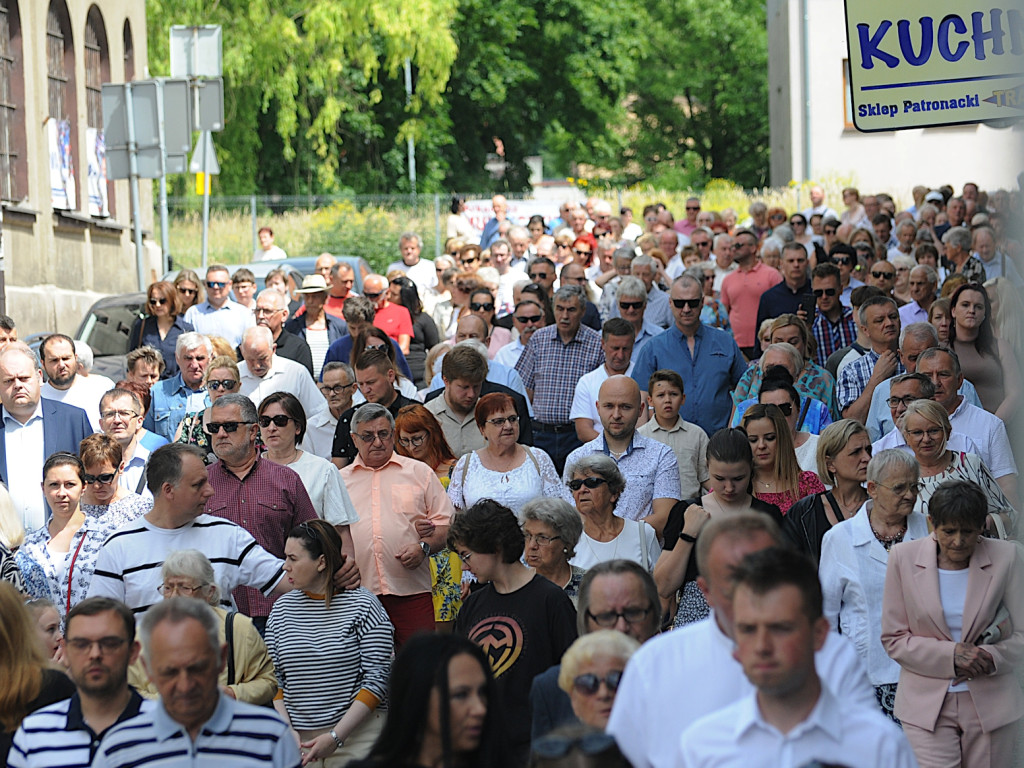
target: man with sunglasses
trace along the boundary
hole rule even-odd
[[[89,598],[75,605],[67,615],[65,633],[65,659],[68,673],[76,690],[70,698],[37,710],[23,720],[15,736],[7,764],[11,768],[42,768],[51,766],[90,765],[104,735],[113,726],[154,708],[155,702],[145,700],[128,683],[128,669],[138,656],[141,647],[135,638],[135,618],[121,602],[107,598]]]
[[[857,336],[856,324],[852,308],[843,305],[840,300],[841,288],[841,277],[839,268],[834,264],[826,262],[817,265],[812,272],[811,287],[817,303],[811,329],[817,345],[816,363],[820,366],[824,367],[830,355],[840,349],[853,343]]]
[[[675,231],[687,237],[691,235],[697,227],[697,217],[701,210],[701,204],[699,199],[695,197],[689,197],[685,203],[685,219],[681,220],[675,222],[673,227]]]
[[[631,325],[634,340],[632,354],[634,360],[648,340],[658,335],[665,329],[649,321],[646,315],[647,308],[648,294],[643,283],[639,278],[628,276],[622,279],[618,286],[615,301],[618,307],[619,319],[623,319]]]
[[[737,266],[736,270],[724,277],[721,284],[720,297],[729,315],[730,326],[736,342],[743,354],[750,360],[755,356],[756,334],[759,327],[756,323],[760,298],[769,289],[782,282],[783,278],[778,271],[759,260],[759,237],[752,229],[738,229],[733,236],[733,261]]]
[[[518,335],[515,340],[499,349],[494,358],[495,362],[510,368],[514,368],[520,357],[526,345],[536,330],[546,325],[546,317],[537,297],[528,294],[526,298],[521,299],[510,316],[513,321],[513,325]],[[530,269],[534,269],[536,265],[536,260]],[[551,268],[552,278],[554,269],[552,264]]]
[[[236,347],[241,341],[244,331],[256,324],[253,312],[249,309],[230,300],[231,279],[227,267],[217,264],[208,266],[206,277],[207,300],[189,308],[185,315],[185,322],[190,323],[196,332],[206,335],[220,336],[228,340],[232,347]]]
[[[635,360],[632,376],[642,390],[647,386],[653,372],[662,369],[675,370],[683,379],[688,398],[679,413],[684,420],[698,425],[709,435],[726,426],[733,406],[730,395],[748,367],[732,333],[705,325],[699,320],[703,302],[703,288],[700,282],[686,273],[673,282],[670,294],[675,320],[674,326],[647,342]],[[644,390],[641,399],[646,402],[648,393]],[[728,277],[727,281],[737,276],[738,272]]]
[[[256,407],[247,396],[239,394],[225,394],[211,406],[205,431],[209,432],[211,447],[218,460],[208,467],[208,478],[213,494],[206,502],[205,514],[229,520],[247,530],[264,550],[283,560],[287,532],[301,523],[317,519],[317,514],[300,477],[294,470],[261,457],[256,449],[256,440],[260,426]],[[253,589],[246,587],[235,591],[234,597],[240,611],[251,617],[262,633],[274,602]],[[349,520],[327,520],[346,530]]]
[[[269,395],[275,392],[289,392],[299,400],[306,414],[319,410],[323,403],[323,397],[308,370],[299,363],[276,354],[276,347],[270,328],[258,326],[246,331],[240,346],[243,362],[239,364],[240,394],[247,396],[258,406]]]

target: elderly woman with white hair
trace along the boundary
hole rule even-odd
[[[202,552],[192,549],[170,552],[161,568],[162,582],[158,590],[164,599],[183,597],[198,599],[209,604],[220,621],[218,629],[219,641],[228,645],[227,662],[219,677],[220,686],[226,694],[240,701],[260,705],[270,704],[278,689],[273,665],[265,643],[248,616],[233,611],[229,612],[220,605],[220,593],[211,562]],[[159,692],[151,683],[142,665],[140,658],[129,669],[128,680],[145,698],[156,698]]]
[[[882,712],[894,719],[893,709],[900,670],[899,664],[890,658],[881,643],[882,604],[880,598],[884,589],[889,551],[897,543],[925,538],[929,534],[927,517],[915,509],[921,486],[918,465],[913,456],[900,449],[887,449],[873,457],[867,467],[867,499],[853,518],[838,523],[825,533],[822,544],[819,571],[824,601],[824,613],[832,626],[852,642],[865,665]]]
[[[570,562],[584,569],[606,560],[625,558],[639,563],[651,573],[662,551],[654,529],[644,521],[627,520],[614,514],[615,506],[625,488],[626,481],[615,461],[602,453],[596,453],[582,458],[568,469],[569,480],[567,484],[572,493],[576,508],[583,520],[583,531],[580,538],[580,548]]]
[[[909,403],[899,425],[902,435],[920,467],[922,486],[916,509],[921,512],[928,512],[927,506],[933,492],[944,482],[951,480],[969,481],[979,486],[988,500],[990,518],[998,515],[999,523],[992,521],[987,525],[990,529],[1001,524],[1005,528],[1012,527],[1016,517],[1016,512],[989,469],[977,454],[949,450],[947,444],[952,428],[945,408],[934,400],[918,400]]]
[[[602,731],[606,728],[614,702],[616,692],[627,662],[641,645],[636,639],[616,630],[604,629],[580,636],[566,651],[562,658],[558,679],[559,687],[569,696],[574,713],[583,725]]]
[[[526,564],[539,574],[563,589],[576,606],[579,587],[586,570],[570,563],[583,530],[583,525],[580,514],[564,499],[541,496],[526,503],[522,508],[522,525],[525,541],[524,557]]]

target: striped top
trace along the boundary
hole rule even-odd
[[[160,768],[216,768],[222,766],[229,768],[299,768],[301,760],[296,742],[288,727],[276,713],[266,708],[239,702],[220,692],[217,708],[193,741],[184,727],[170,717],[160,702],[148,712],[114,727],[105,736],[93,763],[93,768],[140,768],[144,766],[156,766]]]
[[[297,729],[334,728],[359,693],[364,690],[379,702],[385,697],[393,652],[393,627],[379,600],[363,587],[334,595],[330,610],[325,609],[323,600],[300,591],[293,591],[282,596],[276,602],[267,623],[266,640],[292,726]]]
[[[282,577],[281,561],[263,549],[245,529],[225,519],[202,514],[184,526],[174,529],[164,529],[153,525],[144,517],[123,526],[110,536],[99,552],[88,595],[110,597],[124,602],[138,615],[162,598],[156,589],[162,582],[160,570],[166,556],[173,551],[192,548],[203,552],[211,562],[222,597],[224,607],[232,607],[228,597],[237,586],[252,586],[268,596]]]
[[[79,696],[76,692],[72,697],[40,709],[27,716],[15,734],[7,765],[11,768],[89,768],[105,732],[96,735],[83,718]],[[153,708],[156,703],[143,699],[134,689],[129,703],[110,730],[115,726]]]

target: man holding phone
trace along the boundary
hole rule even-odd
[[[807,252],[803,245],[797,242],[790,242],[783,247],[781,263],[779,269],[783,277],[783,281],[766,291],[760,299],[755,328],[759,328],[764,320],[789,313],[797,314],[809,327],[814,317],[815,299],[808,273],[808,259]],[[755,340],[755,356],[760,354],[760,343]]]

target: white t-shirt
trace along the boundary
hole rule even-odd
[[[647,571],[653,571],[656,562],[661,553],[661,547],[658,542],[656,533],[650,525],[642,521],[624,520],[624,527],[618,536],[610,542],[600,542],[590,537],[584,532],[575,548],[577,553],[570,561],[570,565],[588,569],[599,563],[615,559],[624,559],[631,560],[646,567]]]
[[[814,434],[804,433],[808,435],[808,439],[800,446],[795,448],[798,464],[801,470],[817,473],[817,464],[816,453],[819,436]]]
[[[314,509],[319,517],[335,526],[352,524],[358,522],[359,518],[338,469],[328,459],[315,455],[307,450],[303,450],[299,458],[287,466],[299,475],[313,504]]]

